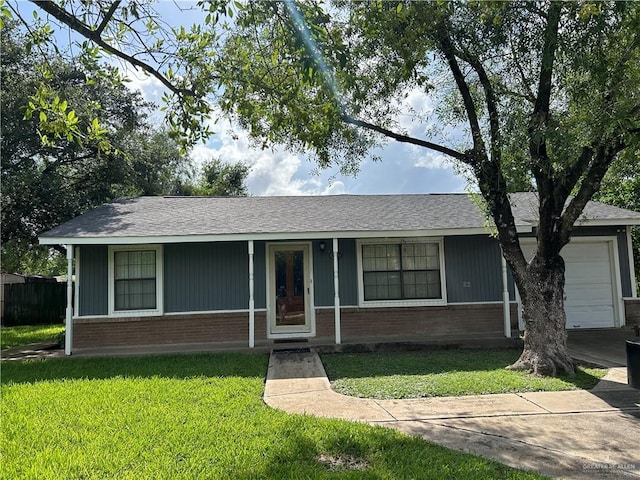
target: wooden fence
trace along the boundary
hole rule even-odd
[[[2,286],[2,326],[9,326],[64,323],[66,307],[66,283],[48,282],[35,282],[31,283],[7,284]]]

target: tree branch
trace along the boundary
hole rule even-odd
[[[556,241],[558,225],[567,196],[556,196],[559,192],[554,191],[555,170],[549,160],[546,142],[547,130],[550,117],[550,106],[555,57],[558,44],[558,37],[559,25],[563,6],[561,2],[550,2],[544,34],[544,39],[535,105],[531,115],[528,128],[529,138],[529,149],[531,160],[531,170],[535,178],[540,200],[537,236],[539,240],[538,245],[538,252],[545,258],[551,258],[558,254],[562,246]]]
[[[96,35],[100,36],[113,16],[115,12],[121,3],[121,0],[115,0],[111,5],[109,9],[106,13],[102,21],[95,31]]]
[[[551,2],[547,17],[548,19],[544,34],[544,41],[541,64],[535,103],[529,125],[529,148],[532,162],[531,167],[542,198],[549,198],[552,192],[551,180],[553,177],[546,147],[546,134],[550,113],[550,101],[552,89],[553,68],[558,41],[558,32],[562,6],[561,2]]]
[[[514,63],[518,72],[520,76],[520,80],[525,93],[516,95],[521,97],[525,99],[533,104],[535,104],[536,99],[529,87],[526,76],[522,68],[521,64],[516,58],[516,51],[515,47],[513,43],[513,40],[510,36],[509,43],[511,50],[512,57],[514,58]],[[515,94],[515,92],[511,92],[509,93]]]
[[[342,114],[340,119],[346,123],[376,132],[400,142],[412,144],[436,151],[452,157],[466,163],[467,159],[465,154],[441,145],[437,144],[394,132],[385,128],[357,119],[345,114]]]
[[[59,6],[52,1],[29,0],[38,7],[46,12],[81,35],[90,40],[103,49],[113,55],[141,69],[157,79],[169,90],[175,94],[181,96],[188,96],[195,97],[196,93],[192,89],[182,88],[175,85],[157,70],[147,63],[124,53],[103,40],[100,35],[101,31],[94,30]]]
[[[595,153],[595,158],[588,169],[577,193],[571,200],[567,206],[561,218],[561,229],[560,233],[561,247],[565,245],[569,242],[571,232],[575,223],[582,213],[587,203],[599,189],[603,178],[618,153],[625,148],[624,141],[620,138],[606,146],[599,146]]]
[[[471,130],[475,152],[482,152],[486,158],[486,153],[476,110],[469,88],[456,58],[454,47],[448,35],[447,30],[445,25],[440,24],[438,28],[438,39],[441,48],[446,58],[455,81],[459,91],[461,93]]]
[[[554,197],[561,199],[566,199],[569,195],[589,165],[593,158],[593,149],[589,147],[583,147],[581,154],[577,161],[568,170],[565,175],[560,178],[555,188]]]
[[[492,161],[496,162],[496,165],[500,165],[501,152],[500,145],[500,130],[499,113],[495,93],[493,87],[485,70],[482,64],[477,57],[471,55],[466,52],[456,52],[457,56],[469,64],[476,73],[483,88],[485,95],[485,99],[489,116],[491,155]]]
[[[548,20],[544,34],[544,42],[541,67],[536,99],[533,115],[544,114],[548,114],[549,110],[552,87],[553,68],[558,41],[558,32],[562,6],[561,2],[552,2],[549,9]]]
[[[481,191],[488,204],[495,223],[502,248],[503,254],[514,272],[518,271],[518,275],[525,271],[527,263],[522,253],[520,246],[510,201],[507,192],[507,185],[501,167],[501,142],[499,114],[495,92],[486,71],[478,58],[465,52],[455,52],[458,57],[469,64],[476,73],[483,88],[489,117],[491,152],[490,158],[484,160],[480,166],[476,169]]]
[[[10,3],[7,3],[8,8],[12,11],[13,15],[15,15],[23,25],[25,27],[31,38],[36,38],[36,35],[31,26],[22,16],[19,10]],[[39,42],[35,43],[43,58],[48,58],[48,56],[43,49]],[[59,53],[57,45],[53,44],[53,47],[56,53]]]

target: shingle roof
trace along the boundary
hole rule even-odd
[[[618,225],[628,225],[637,224],[640,220],[640,212],[636,212],[609,205],[594,201],[587,202],[587,204],[577,224],[593,222],[614,222],[619,221]],[[524,222],[534,225],[537,221],[538,215],[539,202],[537,193],[529,192],[522,192],[510,194],[510,198],[512,206],[512,210],[517,223]],[[631,221],[626,224],[625,221]]]
[[[467,194],[425,194],[421,195],[360,195],[276,197],[142,197],[118,200],[87,212],[41,235],[42,243],[53,243],[51,240],[130,237],[224,236],[235,235],[308,233],[437,231],[463,229],[484,229],[484,218]],[[600,220],[625,220],[619,224],[640,223],[640,214],[590,201],[585,211],[584,218]],[[528,231],[536,217],[537,205],[535,194],[525,193],[512,195],[513,209],[517,225]]]

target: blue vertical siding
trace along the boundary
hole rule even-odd
[[[108,246],[94,246],[88,245],[80,247],[79,278],[78,292],[79,294],[79,316],[104,315],[108,314]]]
[[[260,309],[266,308],[266,243],[263,241],[256,241],[254,244],[254,296],[255,308]]]
[[[444,238],[444,248],[446,275],[447,299],[448,303],[502,301],[502,294],[503,290],[502,279],[501,254],[498,241],[486,235],[473,235],[469,236],[452,236]],[[511,279],[510,284],[511,298],[513,289],[513,283]]]
[[[316,306],[334,306],[334,286],[332,250],[333,240],[328,238],[325,242],[325,252],[320,251],[320,241],[313,241],[313,262],[314,284],[314,301]],[[340,253],[338,266],[340,298],[341,305],[346,306],[357,305],[357,268],[355,240],[351,239],[339,239],[338,247]]]
[[[220,242],[216,243],[164,244],[164,309],[166,313],[219,310],[244,310],[248,308],[248,259],[247,242]],[[449,303],[502,301],[501,253],[498,242],[486,235],[445,236],[444,245],[447,296]],[[79,316],[108,315],[108,246],[80,246],[79,283]],[[319,239],[312,242],[315,306],[333,306],[333,277],[332,239],[327,237],[325,251],[321,253]],[[339,265],[340,297],[342,305],[358,305],[358,280],[356,239],[339,239]],[[620,268],[622,296],[631,296],[631,285],[626,232],[624,227],[577,227],[573,234],[577,236],[616,236],[618,243],[618,257]],[[254,255],[254,280],[255,308],[260,309],[266,308],[266,242],[256,240]],[[513,279],[510,271],[508,277],[510,299],[514,299]]]
[[[618,243],[618,255],[620,267],[621,283],[622,297],[631,297],[632,293],[632,282],[630,270],[630,265],[628,251],[629,253],[626,231],[621,231],[617,233]]]
[[[341,239],[339,242],[339,250],[342,255],[339,260],[339,287],[341,304],[351,306],[358,305],[358,282],[357,259],[356,243],[355,239]]]
[[[164,290],[165,312],[172,313],[179,312],[221,310],[248,309],[248,251],[246,242],[220,242],[218,243],[169,244],[164,246]]]
[[[315,306],[329,306],[333,305],[334,299],[333,274],[332,240],[328,239],[321,242],[325,242],[325,252],[320,251],[320,240],[313,241],[312,253],[313,261],[314,291],[314,300]]]

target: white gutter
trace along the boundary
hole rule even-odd
[[[74,247],[71,243],[66,245],[67,261],[67,300],[65,324],[65,355],[71,355],[72,351],[73,323],[73,255]]]
[[[338,239],[333,237],[333,260],[334,282],[334,311],[335,333],[335,340],[336,344],[341,344],[341,328],[340,307],[339,284],[338,259],[339,255],[338,246]]]
[[[256,241],[297,240],[322,240],[328,237],[341,239],[348,238],[397,238],[470,235],[488,235],[487,229],[483,227],[476,227],[472,228],[393,231],[352,231],[330,232],[286,232],[264,233],[214,234],[137,236],[92,236],[70,237],[39,237],[39,243],[45,245],[57,245],[72,242],[77,245],[87,244],[92,245],[125,245],[148,244],[187,243],[233,241],[245,241],[252,240]],[[516,228],[518,233],[532,233],[532,225],[520,225]]]
[[[504,256],[503,252],[501,252],[502,279],[503,287],[503,305],[504,327],[504,333],[505,337],[510,338],[511,336],[511,326],[510,303],[508,287],[507,265]]]
[[[249,267],[249,347],[254,349],[255,341],[255,313],[254,290],[254,244],[253,240],[249,240],[248,243]]]
[[[637,298],[638,295],[636,283],[635,269],[633,252],[633,248],[631,232],[631,227],[629,224],[626,228],[626,236],[628,251],[629,266],[630,274],[631,288],[632,298]]]

